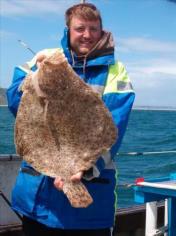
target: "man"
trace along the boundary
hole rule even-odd
[[[37,175],[32,167],[23,161],[12,195],[12,205],[14,209],[23,215],[23,228],[26,236],[44,235],[73,236],[110,236],[112,231],[114,220],[116,197],[115,191],[116,183],[116,174],[115,165],[113,160],[121,143],[127,124],[129,116],[134,99],[134,93],[128,76],[122,64],[114,61],[114,45],[111,33],[107,32],[102,29],[102,20],[99,12],[94,5],[86,3],[73,6],[66,11],[66,21],[67,27],[61,42],[64,53],[75,72],[87,83],[102,96],[103,101],[112,114],[114,122],[118,128],[118,139],[109,152],[99,158],[95,166],[85,173],[80,172],[70,178],[73,181],[83,181],[92,197],[94,201],[88,208],[72,208],[62,191],[65,182],[59,176],[54,179],[41,174]],[[12,84],[7,92],[9,108],[15,116],[16,114],[22,93],[19,88],[26,75],[30,70],[35,71],[45,57],[55,51],[54,49],[40,51],[31,61],[20,67],[16,67]]]

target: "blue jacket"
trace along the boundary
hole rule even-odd
[[[100,93],[105,104],[111,112],[114,122],[118,128],[118,139],[109,152],[102,154],[93,168],[93,172],[82,180],[93,198],[94,202],[87,208],[73,208],[62,191],[58,191],[53,185],[53,178],[48,177],[41,174],[37,174],[30,165],[23,161],[12,193],[12,207],[19,212],[50,227],[69,229],[92,229],[112,227],[114,223],[114,218],[116,207],[116,195],[115,191],[116,185],[116,170],[114,162],[114,158],[120,145],[126,129],[129,116],[134,99],[134,93],[129,78],[123,65],[119,62],[115,62],[113,52],[91,58],[87,58],[84,62],[72,57],[69,50],[66,31],[62,42],[62,47],[68,61],[79,76],[94,89]],[[15,68],[12,84],[7,91],[9,109],[16,116],[21,96],[20,85],[24,79],[29,70],[36,70],[35,57],[31,61],[21,66]],[[43,51],[49,54],[53,52],[55,49]]]

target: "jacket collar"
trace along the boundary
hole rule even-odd
[[[69,63],[74,67],[82,67],[86,66],[87,67],[91,66],[104,65],[110,65],[115,63],[114,54],[114,43],[112,35],[110,32],[103,31],[102,37],[92,50],[89,53],[89,54],[83,57],[78,57],[74,54],[76,53],[71,52],[69,44],[69,35],[68,28],[65,28],[64,33],[64,35],[61,41],[61,43],[64,53],[67,58]]]

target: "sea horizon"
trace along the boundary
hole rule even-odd
[[[136,110],[151,110],[166,111],[176,111],[176,107],[172,106],[155,106],[146,105],[142,106],[135,106],[131,109]]]
[[[134,110],[149,110],[153,111],[151,110],[166,111],[176,111],[176,107],[172,106],[154,106],[146,105],[142,105],[140,106],[135,106],[131,109]],[[8,107],[8,105],[6,104],[0,104],[0,107]]]

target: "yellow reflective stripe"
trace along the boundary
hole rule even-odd
[[[134,92],[128,75],[122,63],[120,62],[118,62],[114,65],[110,65],[108,73],[108,76],[104,92],[104,95],[108,93],[119,93]]]

